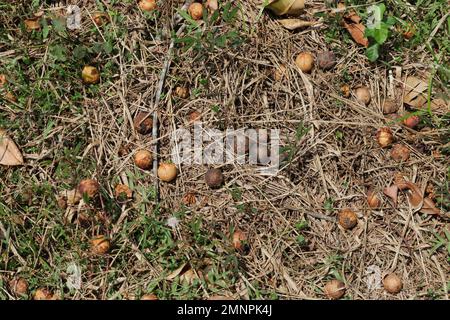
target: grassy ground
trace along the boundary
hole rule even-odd
[[[57,19],[61,11],[43,1],[0,1],[0,72],[9,80],[0,93],[0,127],[6,129],[24,154],[25,166],[0,168],[0,299],[26,299],[43,286],[62,299],[137,299],[149,292],[161,299],[205,299],[217,295],[241,299],[275,299],[324,298],[323,286],[330,279],[340,279],[347,285],[345,299],[448,299],[450,251],[450,229],[448,219],[414,212],[402,191],[396,209],[386,196],[380,209],[369,209],[365,196],[370,187],[380,191],[392,183],[395,172],[400,172],[420,186],[434,188],[435,201],[442,212],[449,213],[450,159],[449,109],[438,112],[419,111],[400,106],[399,117],[415,111],[421,118],[418,128],[410,129],[380,111],[384,97],[402,94],[400,87],[407,75],[423,76],[430,81],[431,96],[448,99],[450,32],[449,5],[447,1],[386,1],[387,14],[397,19],[376,63],[369,63],[363,48],[355,43],[341,24],[342,14],[335,14],[321,1],[309,1],[301,19],[322,21],[321,25],[297,31],[283,29],[272,14],[262,10],[261,0],[222,2],[219,16],[198,27],[183,19],[184,32],[174,36],[173,19],[185,1],[160,1],[157,12],[141,12],[134,1],[72,1],[82,7],[82,28],[71,32]],[[133,128],[133,119],[138,111],[150,111],[159,110],[159,160],[170,160],[171,145],[170,136],[176,127],[188,126],[187,116],[193,111],[200,111],[204,127],[223,128],[281,128],[282,146],[288,156],[276,177],[259,176],[253,166],[224,165],[225,185],[216,191],[206,187],[203,176],[208,166],[182,166],[175,183],[161,183],[158,191],[153,173],[137,168],[132,160],[135,150],[153,147],[152,135],[139,135]],[[318,52],[333,49],[338,62],[329,72],[316,68],[308,75],[301,75],[293,61],[300,51]],[[101,185],[100,195],[77,206],[61,207],[57,194],[74,188],[85,178],[95,178]],[[376,129],[389,125],[397,139],[411,150],[410,160],[399,164],[391,159],[389,149],[380,149],[375,140]],[[395,296],[380,288],[367,287],[370,268],[378,268],[383,275],[394,271],[403,281],[403,290]],[[177,43],[158,107],[153,104],[172,34]],[[352,88],[362,84],[369,88],[373,99],[367,107],[357,102],[353,94],[346,99],[339,88],[346,83]],[[345,231],[335,221],[339,210],[349,207],[358,212],[359,224],[351,231]],[[81,82],[80,72],[86,63],[97,67],[101,73],[100,84],[86,86]],[[109,237],[112,249],[102,256],[91,254],[90,239],[100,234]],[[235,251],[230,236],[236,228],[246,232],[249,250]],[[74,290],[67,287],[71,263],[81,267],[82,288]],[[128,184],[134,192],[132,201],[119,201],[113,194],[117,183]],[[23,21],[41,10],[44,14],[40,30],[28,32]],[[30,289],[20,298],[12,293],[10,281],[20,277],[27,281]],[[363,19],[367,19],[366,1],[348,1]],[[105,12],[110,21],[99,27],[92,22],[93,12]],[[287,74],[280,82],[273,79],[273,71],[285,65]],[[176,97],[177,86],[189,87],[189,98]],[[182,200],[189,191],[195,193],[195,203],[185,205]],[[401,35],[412,23],[415,35],[408,40]],[[179,219],[176,229],[167,225],[170,216]],[[18,101],[5,100],[5,92],[12,92]],[[189,278],[189,268],[197,275]]]

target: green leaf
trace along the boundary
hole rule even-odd
[[[75,47],[75,49],[73,51],[73,55],[74,59],[79,60],[81,60],[86,56],[87,52],[86,48],[85,47],[80,45],[80,46]]]
[[[448,240],[450,241],[450,231],[446,230],[444,230],[444,233]]]
[[[303,123],[304,122],[299,122],[301,123],[297,126],[296,131],[295,137],[297,141],[298,141],[310,131],[310,128],[306,127]]]
[[[373,32],[373,37],[378,44],[382,44],[387,40],[389,31],[388,30],[387,28],[381,27],[377,29],[374,29]]]
[[[65,62],[67,59],[67,49],[59,45],[54,45],[50,50],[50,54],[58,61]]]
[[[196,28],[200,27],[199,26],[199,24],[193,19],[192,18],[186,11],[182,10],[177,10],[180,15],[193,26]]]
[[[233,22],[238,12],[238,7],[233,7],[232,9],[232,6],[231,1],[224,6],[223,13],[223,18],[225,22],[229,23]]]
[[[226,43],[226,39],[227,40],[225,35],[223,35],[215,39],[215,45],[220,48],[221,48],[225,47]]]
[[[103,49],[106,54],[108,54],[112,53],[113,49],[113,45],[111,41],[106,41],[103,45]]]
[[[378,5],[378,7],[380,11],[380,15],[382,18],[386,9],[386,5],[385,7],[384,3],[382,3]]]
[[[213,105],[211,108],[212,111],[216,113],[220,112],[220,107],[217,105]]]
[[[447,19],[447,29],[450,34],[450,15]]]
[[[260,9],[257,17],[255,22],[258,22],[262,16],[265,8],[269,5],[269,0],[264,0],[264,1]]]
[[[325,201],[324,205],[324,209],[328,211],[332,211],[333,210],[334,202],[332,198],[327,198]]]
[[[366,29],[365,27],[365,31],[364,34],[366,38],[372,37],[373,39],[374,37],[374,31],[376,30],[368,27]]]
[[[385,23],[388,27],[392,27],[397,22],[396,18],[395,18],[391,16],[390,16],[386,19]]]
[[[308,222],[306,220],[302,220],[300,221],[295,224],[295,228],[300,231],[308,228]]]
[[[94,43],[92,47],[92,51],[97,54],[101,53],[103,50],[103,43]]]
[[[340,271],[338,271],[335,269],[334,268],[331,272],[331,273],[336,279],[341,281],[344,282],[344,279],[339,272]]]
[[[211,16],[209,20],[209,22],[211,25],[218,20],[220,12],[218,11],[220,10],[215,10],[213,14]]]
[[[373,45],[366,49],[366,55],[369,60],[369,61],[373,62],[377,60],[379,56],[379,49],[380,45],[377,43]]]
[[[299,245],[306,245],[307,242],[305,237],[304,236],[300,234],[300,235],[297,236],[296,240]]]
[[[66,26],[63,20],[61,19],[54,19],[52,22],[54,27],[57,32],[61,34],[65,33],[66,29]]]
[[[187,50],[193,46],[197,41],[197,39],[193,37],[189,36],[188,37],[180,38],[175,39],[175,43],[182,43],[185,45],[183,49],[186,50]]]
[[[47,39],[50,30],[48,25],[45,19],[42,20],[43,27],[43,31],[42,33],[43,39]]]
[[[43,136],[45,140],[52,129],[54,125],[54,121],[53,120],[49,120],[49,121],[46,128],[45,129],[43,133]]]

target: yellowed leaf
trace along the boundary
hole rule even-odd
[[[313,21],[306,21],[299,19],[280,19],[282,20],[278,20],[282,25],[285,28],[289,30],[295,30],[301,28],[303,28],[316,25],[319,22]]]
[[[0,129],[0,164],[7,166],[13,166],[22,165],[24,162],[23,157],[20,151],[14,141],[7,136],[4,130]]]
[[[192,284],[197,279],[199,279],[199,277],[196,273],[193,269],[188,269],[187,271],[183,273],[180,277],[180,281],[188,284]],[[200,271],[196,272],[200,275]]]
[[[398,188],[395,184],[385,188],[383,191],[384,194],[392,199],[395,208],[397,206],[398,192]]]
[[[290,7],[287,13],[291,15],[293,15],[300,14],[301,12],[304,8],[305,7],[304,0],[295,0]]]

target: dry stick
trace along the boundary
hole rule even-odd
[[[166,76],[170,66],[175,45],[175,38],[179,36],[184,30],[186,26],[184,24],[179,27],[176,33],[176,37],[172,38],[168,51],[164,65],[160,75],[160,79],[157,92],[156,93],[155,100],[154,104],[155,110],[153,114],[153,120],[152,137],[155,142],[154,150],[155,156],[153,163],[153,173],[157,178],[158,160],[158,151],[159,147],[158,130],[158,121],[159,111],[158,107]],[[159,202],[159,180],[156,178],[156,201]],[[182,18],[178,13],[175,17],[175,28],[181,22]],[[201,286],[207,296],[209,296],[206,290],[202,284]],[[188,6],[188,2],[182,7],[185,8]],[[197,277],[199,277],[198,273],[194,270]]]
[[[170,66],[175,45],[175,37],[173,37],[171,41],[163,68],[161,72],[157,92],[156,92],[154,104],[155,110],[153,114],[153,120],[152,137],[155,142],[154,148],[154,152],[155,156],[153,162],[153,173],[156,178],[156,184],[155,182],[156,191],[156,201],[159,202],[159,180],[157,179],[158,159],[159,145],[158,138],[159,134],[158,129],[158,123],[159,111],[158,107],[160,100],[166,77]],[[185,26],[184,24],[177,30],[176,37],[184,30]],[[175,19],[176,24],[180,21],[178,13]]]
[[[158,139],[158,120],[159,112],[158,107],[165,79],[170,63],[174,41],[172,41],[170,45],[168,54],[161,74],[157,92],[156,95],[154,104],[155,110],[153,114],[153,118],[152,137],[155,142],[154,148],[154,152],[155,156],[153,162],[153,173],[156,179],[155,187],[156,197],[156,201],[159,202],[159,180],[157,179],[158,157],[159,146]]]
[[[333,218],[329,216],[327,216],[323,214],[311,211],[303,211],[303,209],[301,208],[290,206],[285,206],[283,207],[289,210],[304,212],[305,214],[315,218],[320,219],[326,220],[332,222],[336,222],[336,219]]]
[[[413,214],[417,211],[418,211],[418,209],[414,210],[414,211],[410,209],[407,217],[406,220],[399,243],[396,249],[396,253],[390,270],[391,270],[392,273],[396,268],[397,266],[398,259],[402,245],[403,242],[405,237],[408,230],[409,224]],[[421,206],[420,204],[420,206],[419,209]]]

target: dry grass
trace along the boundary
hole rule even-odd
[[[65,79],[43,79],[47,72],[48,49],[59,40],[53,37],[42,45],[19,32],[16,40],[10,44],[0,43],[0,71],[15,74],[14,58],[31,55],[32,67],[23,71],[24,75],[41,83],[31,88],[54,92],[61,108],[34,119],[28,112],[39,112],[40,98],[19,88],[17,94],[23,96],[17,105],[0,102],[0,117],[26,154],[27,165],[20,168],[0,168],[1,193],[0,218],[6,229],[0,248],[0,297],[13,298],[6,282],[17,276],[26,277],[32,290],[42,286],[49,287],[65,299],[135,299],[145,292],[154,292],[161,298],[205,299],[214,294],[231,296],[237,299],[261,298],[310,299],[324,298],[322,289],[327,280],[337,278],[346,282],[348,299],[448,299],[449,259],[445,246],[433,252],[436,236],[450,230],[446,218],[422,215],[411,208],[404,193],[400,194],[397,208],[384,196],[382,207],[374,211],[367,206],[366,195],[370,187],[379,191],[391,184],[395,173],[400,172],[420,186],[432,185],[447,197],[442,187],[448,180],[448,155],[434,156],[433,151],[443,150],[442,136],[449,130],[430,119],[429,130],[411,130],[383,114],[380,107],[385,96],[400,95],[406,75],[428,74],[430,57],[426,51],[400,53],[403,64],[370,64],[359,47],[350,41],[326,41],[327,24],[295,32],[284,30],[272,15],[265,12],[259,17],[260,5],[258,1],[242,1],[238,21],[218,27],[220,35],[235,29],[244,40],[238,47],[216,48],[210,52],[176,46],[159,105],[155,106],[154,101],[170,42],[166,31],[183,1],[164,1],[158,19],[145,18],[132,3],[114,4],[102,0],[105,8],[123,15],[124,21],[113,21],[108,27],[94,28],[87,15],[97,10],[96,4],[86,1],[83,7],[84,25],[77,38],[87,46],[102,39],[115,39],[113,53],[90,55],[92,63],[100,67],[103,79],[97,91],[83,86],[69,61],[64,62],[68,75]],[[292,157],[284,163],[278,175],[270,177],[258,175],[255,166],[222,165],[226,184],[218,190],[210,190],[203,181],[208,166],[181,166],[177,181],[169,184],[160,183],[160,202],[156,202],[156,180],[152,173],[137,169],[132,158],[135,151],[144,148],[152,150],[155,142],[152,137],[139,135],[133,129],[133,119],[138,111],[159,112],[159,161],[169,161],[172,148],[171,135],[176,128],[190,126],[187,120],[189,112],[200,111],[204,128],[277,128],[281,130],[283,147],[292,149]],[[88,205],[58,209],[54,194],[75,187],[79,180],[87,177],[97,178],[102,187],[102,196]],[[315,68],[311,74],[302,74],[293,62],[300,51],[316,53],[332,49],[338,57],[336,66],[330,72]],[[412,150],[410,160],[400,164],[391,159],[389,149],[381,149],[374,139],[377,128],[390,125],[397,140]],[[404,289],[397,295],[388,294],[381,288],[371,290],[367,285],[369,266],[377,266],[384,275],[393,271],[403,279]],[[189,285],[175,284],[166,277],[186,261],[199,274],[203,281]],[[105,257],[93,257],[88,250],[89,239],[96,234],[107,234],[114,247]],[[372,103],[362,106],[354,97],[344,98],[339,89],[345,83],[353,87],[364,85],[370,88]],[[80,290],[70,291],[65,286],[67,264],[73,261],[81,266],[83,284]],[[341,208],[352,208],[358,215],[358,225],[351,231],[343,230],[334,220]],[[249,251],[242,254],[233,250],[228,235],[237,227],[248,233]],[[123,204],[114,199],[114,188],[117,183],[129,184],[134,192],[134,201]],[[17,30],[19,19],[2,16],[5,34]],[[325,9],[321,1],[313,1],[302,18],[314,20],[313,12]],[[273,81],[273,71],[281,65],[287,67],[287,75],[282,81]],[[187,192],[195,192],[197,202],[188,208],[180,201]],[[190,88],[190,98],[182,99],[174,95],[177,85]],[[16,202],[29,188],[36,196],[24,204]],[[181,222],[174,230],[165,225],[168,218],[176,215]],[[23,18],[26,10],[11,6],[10,10]],[[436,75],[435,88],[439,91],[446,84]],[[69,166],[69,173],[62,176],[58,174],[60,165]],[[124,156],[117,155],[124,146],[130,151]],[[28,131],[22,127],[38,118]],[[308,226],[302,229],[295,226],[305,220]],[[72,99],[77,90],[82,95],[79,100]],[[49,120],[55,123],[45,132]],[[305,243],[299,243],[298,236],[305,238]],[[408,112],[402,106],[398,114]],[[203,279],[210,270],[210,280]]]

